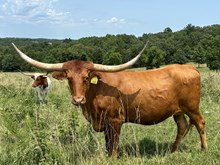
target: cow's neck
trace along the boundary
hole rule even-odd
[[[93,127],[94,130],[98,132],[100,132],[104,131],[105,125],[106,124],[102,121],[106,121],[103,119],[105,118],[105,114],[101,114],[98,112],[103,112],[98,110],[94,107],[94,105],[87,102],[85,105],[81,105],[82,111],[83,114],[87,121],[91,123]]]
[[[48,87],[48,83],[47,79],[44,79],[43,83],[42,84],[43,89],[47,88]]]

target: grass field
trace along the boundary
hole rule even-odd
[[[72,105],[71,102],[67,82],[62,82],[52,79],[52,89],[49,95],[48,104],[39,106],[34,103],[34,92],[31,86],[32,79],[19,73],[0,73],[0,165],[37,164],[49,165],[56,164],[66,165],[77,164],[85,165],[90,164],[102,165],[109,164],[124,164],[128,165],[141,164],[148,164],[157,165],[161,164],[176,165],[182,164],[203,165],[220,164],[220,82],[220,74],[217,72],[213,72],[206,69],[201,69],[202,84],[201,111],[206,121],[207,138],[209,149],[203,153],[200,149],[200,141],[198,133],[195,127],[182,141],[180,147],[177,152],[171,154],[169,148],[172,144],[175,138],[176,132],[176,125],[172,117],[163,122],[153,126],[146,126],[127,123],[123,125],[118,148],[119,152],[119,159],[115,161],[108,157],[105,151],[105,145],[103,133],[98,133],[93,131],[89,123],[84,119],[79,108]]]

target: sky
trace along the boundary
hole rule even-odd
[[[115,35],[120,34],[134,35],[138,37],[144,34],[161,32],[167,27],[171,28],[173,32],[181,30],[189,24],[202,27],[220,23],[220,0],[86,0],[88,1],[82,0],[0,0],[0,38],[12,37],[19,38],[37,38],[60,39],[70,38],[73,39],[77,39],[94,36],[100,37],[109,34]]]

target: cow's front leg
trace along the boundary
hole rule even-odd
[[[40,104],[42,101],[41,93],[40,92],[38,88],[35,89],[36,100],[36,104]]]
[[[47,102],[48,98],[48,91],[45,91],[44,96],[44,103],[47,104],[48,100]]]
[[[119,137],[122,124],[121,122],[110,122],[112,123],[108,123],[106,126],[105,132],[106,148],[110,157],[111,156],[114,158],[112,159],[117,159],[117,146],[119,141]]]

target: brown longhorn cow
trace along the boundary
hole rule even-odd
[[[22,58],[30,64],[42,69],[56,71],[51,75],[58,80],[67,79],[71,90],[72,100],[73,104],[78,105],[82,108],[82,112],[85,117],[92,125],[95,131],[101,132],[104,131],[107,151],[115,160],[117,157],[117,146],[119,139],[120,131],[123,123],[127,122],[136,123],[147,125],[151,125],[162,122],[172,115],[177,125],[177,132],[176,139],[172,147],[171,152],[174,152],[177,148],[182,138],[187,131],[188,126],[192,124],[195,125],[200,136],[202,149],[207,149],[207,146],[205,130],[205,121],[202,116],[199,109],[201,88],[200,75],[197,69],[191,65],[176,65],[176,64],[153,70],[135,71],[122,71],[133,64],[140,56],[144,49],[139,54],[136,58],[124,64],[117,66],[107,66],[78,60],[74,60],[62,63],[54,64],[50,64],[39,62],[30,58],[22,52],[13,44],[13,45]],[[190,119],[190,123],[189,125],[184,115],[187,115]]]

